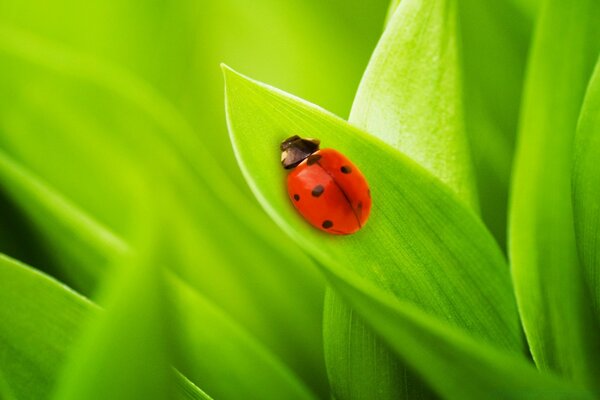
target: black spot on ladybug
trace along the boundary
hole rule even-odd
[[[362,201],[361,203],[360,201],[357,205],[357,207],[359,210],[362,209],[363,205]]]
[[[342,173],[346,174],[350,174],[352,171],[351,167],[347,166],[342,166],[340,169]]]
[[[298,194],[294,194],[293,197],[295,201],[299,201],[300,200],[300,196]]]
[[[307,165],[312,165],[318,162],[322,157],[321,155],[317,154],[313,154],[307,158]]]
[[[324,229],[328,229],[332,227],[333,227],[333,222],[329,220],[325,220],[324,222],[323,220],[322,226]]]
[[[368,191],[368,197],[371,198],[371,192],[369,188]]]
[[[311,196],[317,197],[321,196],[324,191],[324,187],[322,185],[318,185],[314,187],[311,193],[313,195]]]

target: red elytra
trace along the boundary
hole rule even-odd
[[[311,224],[321,230],[331,234],[351,234],[361,229],[366,223],[370,213],[371,205],[371,195],[366,179],[359,169],[344,155],[333,149],[325,149],[319,150],[319,141],[315,139],[303,139],[297,136],[292,136],[284,141],[281,145],[283,166],[287,169],[292,169],[287,178],[287,188],[290,199],[300,214]]]

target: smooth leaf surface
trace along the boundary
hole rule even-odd
[[[471,151],[477,179],[477,186],[482,218],[500,245],[505,251],[507,236],[507,215],[508,195],[524,74],[530,40],[532,21],[509,0],[486,2],[475,0],[460,0],[459,5],[461,47],[464,93],[465,124],[470,143]]]
[[[98,315],[99,309],[94,304],[62,284],[38,272],[3,255],[0,255],[0,321],[0,341],[3,345],[0,354],[0,368],[8,388],[16,398],[37,400],[50,398],[56,382],[71,350],[79,339],[84,327]],[[209,399],[189,381],[183,380],[178,383],[177,398],[186,399]]]
[[[467,398],[477,399],[482,398],[520,399],[527,398],[565,399],[593,399],[592,394],[583,389],[563,381],[552,375],[541,374],[526,360],[488,346],[465,335],[463,331],[448,326],[417,309],[414,305],[395,299],[364,281],[343,271],[324,268],[332,284],[361,315],[392,347],[413,368],[444,398],[460,400]]]
[[[396,10],[379,42],[369,63],[358,90],[349,119],[350,123],[376,136],[415,160],[452,189],[468,205],[477,208],[477,195],[471,169],[470,155],[463,123],[456,4],[454,0],[431,2],[416,0],[404,0],[398,4],[391,4]],[[398,364],[385,345],[365,328],[358,316],[346,309],[335,292],[329,295],[325,304],[325,335],[327,365],[336,397],[341,399],[366,398],[373,392],[381,399],[424,398],[431,396],[420,381]]]
[[[226,68],[228,120],[234,146],[248,182],[267,211],[302,247],[319,260],[324,255],[368,278],[401,298],[410,299],[428,311],[452,318],[456,324],[467,326],[472,333],[506,348],[517,348],[520,341],[515,305],[512,297],[508,273],[501,255],[492,238],[479,221],[445,186],[404,156],[326,112],[267,86],[250,80]],[[370,220],[364,228],[356,234],[347,236],[334,236],[315,231],[297,215],[284,192],[284,171],[278,163],[278,142],[291,132],[320,137],[323,147],[334,147],[354,161],[370,182],[374,205]]]
[[[484,240],[485,230],[473,215],[440,183],[404,156],[321,109],[262,84],[250,80],[225,68],[228,119],[232,140],[243,171],[258,199],[273,218],[318,261],[330,282],[391,346],[442,396],[453,399],[481,398],[494,392],[505,398],[522,398],[523,393],[535,395],[545,394],[557,398],[587,398],[588,394],[541,375],[521,356],[510,350],[500,350],[485,344],[487,340],[471,326],[471,335],[453,325],[457,324],[431,315],[431,310],[424,311],[426,304],[416,302],[407,287],[404,293],[393,293],[388,282],[379,282],[386,266],[379,262],[369,262],[380,257],[378,247],[405,255],[408,249],[403,249],[401,239],[392,244],[380,237],[371,239],[366,234],[375,235],[395,225],[393,213],[377,218],[377,213],[384,214],[387,206],[399,212],[402,217],[402,230],[393,233],[400,237],[407,234],[423,239],[411,224],[416,224],[405,208],[417,198],[421,212],[427,212],[432,219],[426,223],[419,219],[419,229],[438,229],[442,226],[447,227],[436,236],[437,244],[446,251],[453,249],[451,237],[477,231]],[[335,141],[336,148],[348,155],[361,167],[370,180],[374,199],[379,199],[369,224],[354,236],[334,237],[316,231],[298,217],[290,206],[283,187],[284,177],[276,152],[279,143],[290,131],[319,134],[324,144]],[[391,184],[392,176],[400,177],[410,190]],[[375,239],[380,239],[367,256],[360,250]],[[361,265],[377,268],[377,274],[358,270]],[[485,253],[485,248],[467,250],[460,255]],[[489,236],[488,256],[493,259],[493,241]],[[433,273],[441,274],[448,265],[439,264]],[[422,241],[413,239],[411,251],[416,251]],[[473,287],[485,286],[489,290],[492,279],[484,283],[474,283]],[[511,342],[497,343],[498,347],[510,348]],[[474,367],[470,370],[455,368],[457,364]],[[485,242],[462,240],[461,245]],[[486,257],[481,257],[477,268],[482,268]],[[457,270],[446,279],[457,279]],[[383,193],[392,198],[387,205]],[[459,218],[454,224],[445,218]],[[405,272],[405,279],[417,280]],[[274,152],[272,160],[263,155]],[[437,206],[424,208],[430,201]],[[423,293],[430,295],[435,292],[424,289]],[[464,262],[460,267],[468,268],[470,263]],[[435,260],[443,264],[441,256]],[[407,262],[402,265],[409,269]]]
[[[546,2],[537,25],[526,81],[519,133],[519,141],[512,189],[510,223],[510,256],[516,293],[525,331],[534,360],[540,369],[554,371],[600,390],[598,379],[600,372],[600,362],[596,356],[600,350],[600,331],[593,317],[576,249],[571,200],[571,174],[573,151],[573,141],[577,120],[585,89],[600,49],[600,3],[593,0],[574,2],[551,0]]]
[[[432,4],[421,0],[402,0],[386,28],[368,65],[356,95],[350,117],[351,123],[381,139],[393,147],[402,151],[453,189],[459,196],[476,207],[477,202],[467,139],[465,135],[462,111],[462,97],[458,51],[456,2],[452,0],[438,1]]]
[[[596,318],[600,318],[600,173],[598,166],[598,160],[600,160],[600,62],[597,62],[595,71],[589,85],[579,120],[575,143],[575,150],[573,174],[573,204],[578,251]]]
[[[473,335],[503,348],[519,351],[520,341],[516,310],[505,263],[493,240],[475,216],[458,201],[447,188],[407,158],[322,110],[225,69],[228,117],[233,144],[248,182],[267,211],[295,241],[322,264],[334,262],[336,268],[347,268],[401,299],[417,304],[423,310],[448,320],[453,324],[464,327]],[[321,138],[323,147],[332,146],[345,154],[357,164],[370,182],[374,205],[369,222],[362,230],[351,236],[332,236],[316,231],[297,215],[285,194],[284,172],[279,165],[277,151],[279,142],[292,132]]]

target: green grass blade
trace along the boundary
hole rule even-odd
[[[113,276],[105,280],[100,302],[105,306],[105,312],[87,329],[72,355],[55,394],[54,400],[99,399],[119,398],[126,399],[164,399],[173,397],[174,391],[173,372],[169,366],[180,343],[173,341],[172,322],[168,317],[170,311],[165,288],[163,267],[157,261],[156,252],[158,240],[156,208],[146,195],[145,200],[139,211],[141,223],[136,224],[141,233],[137,249],[131,256],[120,259],[121,267]],[[161,185],[155,181],[153,191]]]
[[[177,371],[175,371],[175,382],[178,388],[177,391],[177,399],[186,400],[192,400],[196,399],[201,400],[212,400],[210,396],[200,389],[192,382],[183,375]]]
[[[477,207],[477,201],[467,139],[464,131],[459,57],[458,50],[456,1],[438,1],[433,4],[420,0],[402,0],[386,29],[368,65],[356,95],[349,122],[381,139],[393,147],[399,149],[435,175],[468,203]]]
[[[465,203],[477,208],[477,198],[463,121],[456,2],[452,0],[430,3],[418,0],[403,0],[399,4],[376,48],[360,84],[349,119],[350,123],[369,132],[414,159],[454,190]],[[419,381],[402,367],[381,343],[341,301],[335,293],[330,293],[325,304],[326,352],[328,368],[336,398],[363,398],[376,391],[379,398],[404,398],[427,397],[427,392]]]
[[[469,139],[477,176],[477,182],[482,218],[502,248],[506,249],[508,195],[524,72],[531,33],[531,20],[525,16],[508,0],[489,2],[483,2],[476,0],[461,0],[459,6],[463,65],[465,122]]]
[[[441,395],[449,399],[483,398],[493,392],[504,398],[522,398],[523,393],[547,394],[552,398],[589,398],[588,393],[546,376],[540,375],[527,360],[513,349],[519,345],[518,323],[509,321],[516,316],[511,294],[486,304],[504,280],[493,274],[507,273],[501,260],[498,266],[480,264],[501,256],[492,239],[475,216],[442,184],[404,156],[321,109],[274,89],[250,80],[226,68],[227,113],[232,140],[243,171],[252,189],[269,214],[318,261],[330,282],[406,362]],[[282,185],[284,181],[277,154],[278,144],[290,131],[310,134],[319,133],[324,145],[330,143],[353,159],[369,178],[375,202],[371,221],[356,235],[344,237],[333,237],[316,231],[299,218],[290,205]],[[485,326],[489,330],[493,326],[505,335],[498,339],[492,332],[471,331],[475,339],[456,326],[457,322],[442,321],[426,300],[437,300],[443,289],[439,284],[433,292],[425,274],[442,274],[450,271],[444,278],[458,285],[461,271],[468,271],[471,279],[485,273],[486,282],[473,282],[460,288],[476,298],[475,289],[485,287],[487,300],[480,299],[472,311],[484,304],[486,309],[505,303],[506,310],[496,309],[494,316],[487,319]],[[426,298],[417,298],[411,286],[407,285],[393,293],[390,282],[381,282],[389,265],[378,261],[383,247],[393,241],[395,249],[386,248],[387,262],[402,265],[403,278],[398,281],[419,285]],[[417,268],[409,253],[422,257],[435,256],[436,269],[422,270],[423,275],[410,275],[411,267]],[[426,231],[435,236],[436,244],[422,251],[418,247],[424,245]],[[445,264],[443,260],[461,258],[460,268]],[[429,215],[427,221],[410,217],[418,209],[420,215]],[[434,253],[442,248],[449,258]],[[457,249],[453,244],[458,243],[469,248]],[[471,268],[471,255],[477,260]],[[486,344],[493,341],[497,347],[493,348]],[[455,242],[462,235],[470,237]],[[393,184],[399,178],[403,184]],[[455,301],[465,301],[454,295]],[[264,155],[273,153],[272,159]]]
[[[577,255],[572,214],[571,185],[572,149],[577,120],[585,89],[600,49],[600,4],[594,0],[571,2],[550,0],[545,3],[536,30],[526,80],[511,202],[510,229],[510,252],[513,275],[520,312],[533,357],[540,369],[553,371],[599,389],[600,364],[598,358],[600,336],[597,324],[591,316],[591,309]]]
[[[442,184],[406,157],[321,109],[226,69],[228,120],[233,143],[245,175],[257,196],[269,214],[313,256],[328,255],[367,276],[372,277],[400,297],[410,298],[429,311],[438,312],[444,309],[455,317],[467,321],[473,333],[513,349],[520,343],[517,317],[508,274],[500,252],[489,234],[474,215]],[[290,132],[320,136],[323,145],[337,148],[355,161],[370,181],[375,206],[371,219],[364,229],[354,235],[339,237],[323,234],[311,228],[296,214],[282,188],[284,172],[278,161],[278,142]],[[493,307],[469,307],[458,317],[458,310],[475,300]],[[452,306],[441,300],[451,293],[455,298]],[[479,292],[478,279],[485,280],[485,294]],[[428,299],[422,298],[423,289],[436,287],[427,295]],[[393,282],[385,280],[388,272],[395,272]],[[449,279],[447,287],[439,283]]]
[[[388,8],[385,19],[385,25],[389,24],[397,8],[400,3],[400,0],[391,0],[389,3]]]
[[[77,208],[74,204],[51,188],[0,150],[0,177],[2,177],[2,186],[28,215],[53,246],[62,250],[55,255],[57,261],[70,268],[65,272],[81,287],[90,290],[96,285],[101,274],[105,270],[115,257],[125,254],[130,250],[128,245],[119,237],[104,226]]]
[[[521,344],[517,314],[506,265],[498,248],[477,217],[462,204],[445,186],[406,157],[321,109],[262,84],[252,81],[225,68],[228,121],[234,148],[245,176],[260,202],[275,221],[314,258],[331,268],[347,268],[399,298],[417,304],[423,311],[451,320],[452,324],[464,327],[474,336],[503,348],[518,352]],[[279,142],[292,133],[320,137],[323,146],[336,148],[351,158],[361,169],[370,181],[374,205],[369,223],[357,234],[341,237],[330,236],[315,230],[298,216],[284,193],[284,172],[280,166],[277,153]]]
[[[575,226],[579,256],[583,269],[596,318],[600,318],[600,255],[598,251],[600,247],[600,209],[598,205],[598,199],[600,199],[600,171],[597,166],[600,159],[600,60],[596,65],[595,71],[588,87],[579,120],[577,133],[575,139],[575,151],[572,183],[573,187],[573,202]]]
[[[534,398],[574,400],[595,398],[590,392],[571,383],[566,382],[551,374],[541,374],[527,359],[489,346],[468,336],[461,330],[449,326],[438,319],[424,313],[412,304],[395,299],[366,281],[347,271],[336,269],[323,265],[325,273],[331,283],[360,315],[380,334],[393,349],[431,385],[441,397],[448,399],[515,399]]]
[[[16,398],[37,400],[50,398],[58,378],[66,362],[70,352],[83,332],[83,328],[97,317],[99,310],[94,304],[62,284],[28,267],[0,254],[0,318],[3,322],[0,326],[0,341],[3,345],[0,354],[0,367],[7,386]],[[180,382],[177,397],[184,399],[206,399],[196,387],[185,381]]]
[[[312,393],[294,376],[292,372],[234,321],[179,279],[173,277],[170,281],[176,304],[175,318],[178,322],[178,330],[185,344],[186,358],[197,361],[187,364],[181,371],[218,399],[239,399],[241,392],[246,399],[315,399]]]

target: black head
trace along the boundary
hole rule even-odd
[[[280,147],[281,151],[281,163],[285,169],[291,169],[295,167],[305,159],[309,157],[312,154],[319,150],[320,141],[317,139],[303,139],[296,135],[295,135],[282,142]]]

